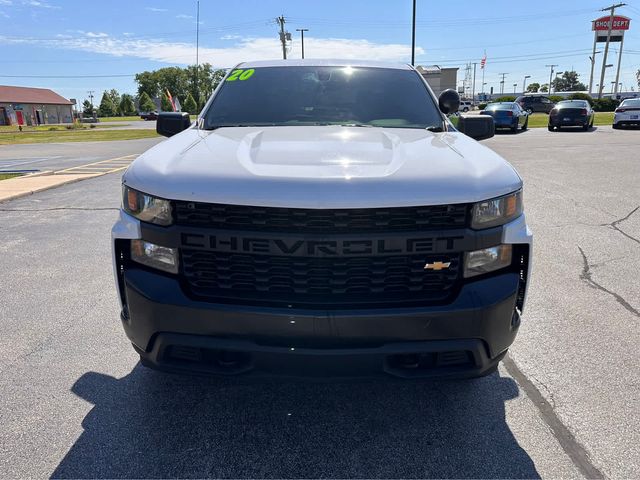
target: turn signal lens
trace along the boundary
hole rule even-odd
[[[488,248],[465,253],[464,272],[464,277],[467,278],[491,272],[510,266],[512,261],[512,245],[502,245],[494,247]]]
[[[129,214],[142,221],[164,226],[170,225],[172,221],[171,205],[169,201],[164,199],[158,198],[135,190],[125,185],[123,187],[123,209]]]
[[[521,190],[509,195],[477,203],[473,207],[472,228],[477,229],[489,228],[505,224],[521,215],[523,210],[522,192]]]

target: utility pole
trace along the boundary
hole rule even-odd
[[[559,64],[552,64],[550,65],[546,65],[544,66],[550,68],[550,77],[548,89],[548,93],[551,94],[552,84],[554,69]]]
[[[88,97],[90,98],[91,106],[92,113],[95,118],[95,111],[93,103],[94,94],[94,90],[90,90],[86,93],[88,93]]]
[[[473,107],[475,104],[475,92],[476,72],[476,67],[477,63],[475,61],[473,64],[473,74],[472,91],[472,95],[471,99],[472,105]]]
[[[610,17],[608,27],[607,39],[605,47],[601,72],[600,83],[600,87],[598,93],[598,98],[601,98],[604,87],[605,66],[607,59],[610,42],[611,34],[613,25],[613,21],[615,9],[627,5],[624,3],[620,3],[601,9],[601,11],[610,11]]]
[[[200,22],[199,21],[200,2],[201,1],[197,0],[196,31],[196,58],[195,81],[195,88],[196,96],[195,100],[198,108],[200,107],[201,102],[199,84],[199,26]]]
[[[282,45],[283,59],[287,60],[286,45],[286,33],[284,29],[285,22],[287,21],[285,19],[282,15],[276,19],[280,27],[280,40]]]
[[[412,27],[412,42],[411,61],[411,65],[415,67],[415,45],[416,23],[416,0],[413,0],[413,6]]]
[[[504,88],[505,78],[508,73],[499,73],[500,76],[502,76],[502,79],[500,83],[501,87],[500,88],[500,93],[502,96],[504,92]]]
[[[304,32],[310,30],[303,28],[301,29],[296,29],[297,32],[298,30],[301,34],[301,47],[302,51],[301,58],[303,59],[305,58],[304,53]]]

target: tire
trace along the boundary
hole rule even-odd
[[[584,125],[583,125],[582,129],[584,130],[582,131],[588,131],[590,127],[589,123],[588,123]]]
[[[619,125],[615,123],[612,126],[613,129],[620,129],[620,125]]]
[[[524,125],[522,127],[522,131],[526,131],[528,128],[528,117],[525,121]]]
[[[561,126],[559,124],[556,128],[558,132],[561,130]]]
[[[552,132],[554,131],[554,127],[550,125],[548,125],[548,131]]]
[[[525,110],[528,114],[532,114],[533,112],[532,108],[528,108]]]

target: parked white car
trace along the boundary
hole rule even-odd
[[[626,99],[616,108],[612,128],[617,129],[628,126],[636,126],[640,127],[640,99]]]
[[[471,101],[469,101],[461,100],[460,102],[459,111],[464,112],[468,112],[468,111],[472,110],[473,106]]]

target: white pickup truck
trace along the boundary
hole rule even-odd
[[[412,378],[435,376],[481,376],[493,371],[514,340],[521,321],[529,276],[532,238],[523,214],[522,181],[510,163],[475,140],[493,136],[493,119],[483,116],[458,117],[456,129],[445,116],[458,110],[459,96],[449,89],[437,99],[419,72],[410,66],[347,61],[289,60],[238,64],[221,83],[193,125],[185,113],[159,114],[157,132],[170,137],[136,159],[123,176],[123,206],[112,232],[116,281],[122,308],[121,323],[144,365],[173,372],[190,371],[220,375],[251,374],[310,376],[392,376]]]

